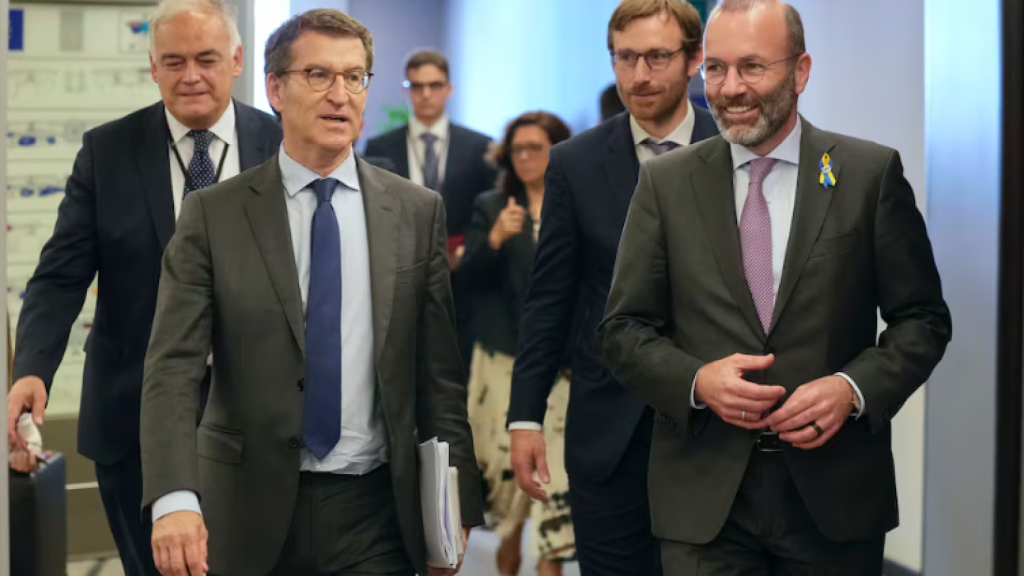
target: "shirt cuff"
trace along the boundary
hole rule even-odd
[[[863,414],[866,406],[862,392],[853,379],[848,375],[839,371],[836,375],[842,377],[848,382],[853,389],[857,397],[859,409],[855,414],[855,418],[860,418]]]
[[[513,422],[508,425],[508,431],[523,430],[542,431],[543,429],[541,424],[535,422],[523,421],[516,421],[518,422]]]
[[[175,512],[190,511],[202,514],[197,495],[193,492],[189,490],[181,490],[169,493],[157,499],[152,508],[152,520],[154,523],[162,517]]]
[[[699,376],[700,368],[695,375],[691,384],[690,403],[690,407],[695,409],[699,409],[701,410],[707,408],[707,404],[698,404],[695,400],[695,388],[698,374]]]

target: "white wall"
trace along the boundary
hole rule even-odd
[[[992,575],[993,529],[994,494],[998,241],[1001,181],[1001,0],[925,0],[925,118],[930,225],[945,295],[953,316],[953,338],[945,357],[933,377],[927,403],[927,418],[924,571],[929,576]]]
[[[915,190],[919,208],[925,211],[924,58],[924,0],[860,0],[856,2],[831,0],[789,0],[800,12],[804,22],[808,51],[813,60],[810,83],[800,102],[801,111],[809,121],[821,128],[871,140],[895,148],[900,152],[906,176]],[[901,525],[887,537],[886,556],[911,569],[920,570],[922,563],[924,470],[924,399],[927,384],[903,408],[893,422],[893,450],[896,467]]]
[[[456,90],[452,100],[453,113],[470,126],[497,138],[501,136],[508,121],[525,111],[541,109],[557,114],[576,132],[594,125],[599,121],[599,94],[614,78],[606,43],[607,23],[619,0],[448,0],[447,50],[451,56]]]

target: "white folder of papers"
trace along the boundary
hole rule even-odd
[[[458,476],[458,469],[449,465],[449,446],[447,442],[439,442],[436,437],[419,445],[421,503],[427,554],[427,564],[432,567],[445,568],[457,568],[460,555],[464,552],[462,534]]]

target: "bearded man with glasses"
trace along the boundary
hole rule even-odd
[[[897,152],[875,143],[820,130],[799,116],[796,102],[809,81],[811,67],[800,16],[794,8],[776,0],[723,0],[708,19],[702,69],[708,100],[723,136],[644,164],[622,236],[605,318],[598,330],[604,358],[614,376],[656,410],[650,465],[652,519],[667,576],[724,574],[856,576],[881,573],[885,534],[899,524],[890,421],[941,360],[953,330],[927,232]],[[879,313],[887,328],[876,332]]]

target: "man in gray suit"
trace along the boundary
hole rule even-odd
[[[469,527],[483,523],[480,485],[468,423],[449,283],[444,208],[439,195],[355,158],[351,145],[359,133],[373,61],[373,40],[365,26],[336,10],[321,9],[293,17],[272,35],[266,46],[267,96],[283,123],[284,141],[278,156],[228,182],[189,195],[164,258],[154,327],[146,362],[141,418],[145,510],[152,513],[155,563],[165,576],[210,573],[223,576],[360,574],[372,575],[453,574],[426,566],[416,444],[435,436],[450,444],[451,460],[458,468],[465,539]],[[199,431],[193,417],[206,356],[213,349],[213,386]]]
[[[797,115],[797,97],[807,84],[811,67],[798,12],[776,0],[723,0],[708,21],[703,72],[710,104],[723,135],[644,163],[623,234],[605,319],[599,328],[605,359],[616,378],[656,409],[650,460],[650,497],[654,535],[660,539],[665,576],[728,574],[880,574],[885,534],[898,524],[890,420],[938,364],[951,337],[951,323],[924,223],[896,151],[869,142],[819,130]],[[876,315],[879,310],[888,328],[877,338]]]

